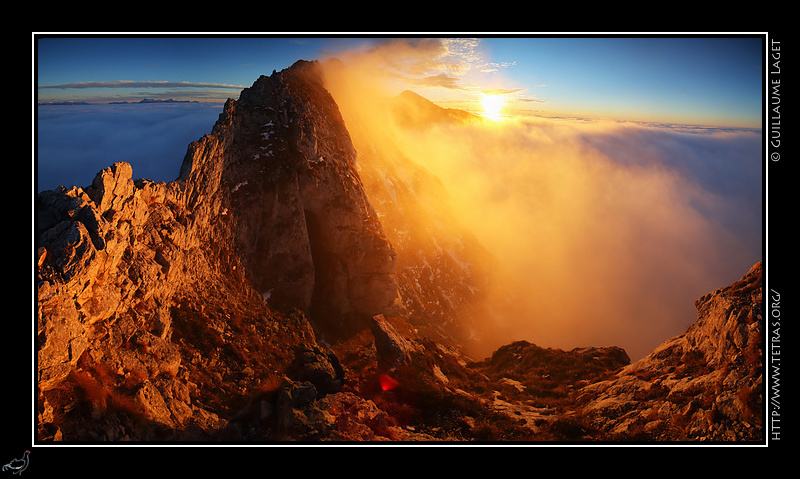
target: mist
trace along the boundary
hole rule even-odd
[[[177,178],[188,145],[210,131],[222,110],[221,103],[181,103],[177,104],[134,104],[114,105],[110,104],[38,106],[36,114],[35,187],[37,192],[56,188],[60,185],[69,186],[87,186],[91,183],[96,173],[118,161],[126,161],[132,165],[135,178],[146,178],[155,181],[170,181]]]
[[[326,78],[348,126],[358,124],[374,149],[399,152],[440,178],[450,199],[443,206],[493,254],[498,266],[487,301],[488,311],[482,330],[485,352],[522,338],[545,347],[621,346],[635,362],[666,340],[685,331],[696,319],[695,299],[739,279],[762,255],[761,131],[754,131],[594,120],[556,119],[530,116],[507,118],[502,121],[442,122],[411,128],[397,123],[386,113],[389,77],[374,66],[383,64],[373,56],[347,57],[347,69],[329,68]]]
[[[385,105],[397,92],[389,87],[396,78],[380,68],[386,64],[373,56],[342,56],[348,71],[326,71],[330,89],[350,129],[364,128],[378,150],[398,151],[440,179],[449,196],[446,204],[429,206],[448,208],[455,220],[472,232],[497,260],[498,269],[488,298],[483,341],[487,351],[512,341],[524,339],[545,347],[621,346],[633,360],[641,358],[662,342],[682,332],[696,320],[695,299],[739,279],[762,255],[762,133],[758,131],[592,120],[515,117],[498,122],[437,123],[410,129],[391,120]],[[37,111],[36,190],[89,185],[97,172],[118,160],[132,163],[135,177],[163,181],[176,179],[188,144],[209,132],[222,109],[222,104],[189,104],[169,105],[40,106]],[[439,44],[425,41],[425,54],[413,56],[413,67],[420,69]],[[396,48],[391,54],[408,54],[408,48]]]
[[[546,346],[569,347],[622,345],[633,358],[641,356],[666,339],[681,332],[696,319],[693,303],[699,296],[735,281],[760,259],[760,201],[749,189],[731,191],[729,184],[746,183],[745,177],[760,184],[758,136],[752,137],[752,168],[739,164],[739,171],[713,169],[722,176],[701,176],[709,166],[700,162],[698,176],[691,175],[691,164],[674,164],[677,146],[696,161],[720,162],[742,154],[736,150],[740,137],[723,148],[719,136],[683,138],[671,132],[672,149],[656,143],[664,134],[633,126],[556,124],[527,120],[490,128],[473,127],[461,132],[436,130],[404,139],[412,158],[421,158],[425,151],[436,151],[435,160],[426,166],[444,181],[456,207],[453,212],[499,260],[510,283],[500,289],[519,293],[518,310],[503,315],[497,321],[507,340],[528,339]],[[716,145],[715,157],[708,158],[709,145]]]

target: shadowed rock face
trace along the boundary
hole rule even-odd
[[[270,77],[263,76],[242,92],[239,101],[229,101],[212,133],[190,146],[179,180],[185,184],[190,209],[221,216],[217,229],[232,237],[237,254],[243,261],[248,278],[271,307],[282,311],[297,308],[311,315],[312,321],[330,334],[345,331],[352,322],[364,326],[366,320],[390,307],[398,296],[395,274],[396,254],[386,238],[363,188],[355,164],[355,151],[335,103],[322,84],[321,73],[316,63],[299,62],[290,69]]]

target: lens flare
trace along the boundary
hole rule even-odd
[[[480,101],[483,109],[483,116],[493,121],[498,121],[502,119],[502,109],[505,103],[504,97],[500,95],[487,94],[483,94]]]
[[[385,374],[380,374],[378,378],[382,391],[388,391],[393,390],[399,386],[399,382],[393,378]]]

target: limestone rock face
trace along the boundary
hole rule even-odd
[[[378,370],[382,373],[391,372],[395,371],[402,364],[410,361],[412,353],[417,349],[413,343],[399,334],[383,315],[376,315],[370,325],[370,330],[374,338]]]
[[[734,441],[739,440],[757,441],[763,438],[763,394],[765,386],[763,374],[763,265],[758,263],[740,280],[726,287],[703,296],[697,300],[698,318],[684,333],[663,343],[648,356],[624,368],[613,378],[587,386],[581,392],[581,399],[586,402],[584,411],[594,424],[612,436],[655,439],[662,439]]]
[[[242,92],[238,101],[229,101],[211,134],[190,145],[179,179],[186,186],[187,208],[216,218],[216,230],[233,238],[236,255],[242,259],[248,279],[271,307],[283,311],[297,308],[309,314],[317,325],[332,335],[355,323],[364,325],[369,318],[390,308],[397,298],[396,253],[386,237],[362,186],[355,164],[356,154],[335,103],[324,87],[320,69],[316,63],[300,61],[290,69],[270,77],[263,76]]]
[[[131,178],[132,171],[129,164],[118,163],[98,173],[90,187],[40,193],[38,197],[38,275],[38,332],[41,346],[38,352],[40,386],[46,386],[64,377],[66,364],[74,365],[87,348],[89,338],[96,336],[92,331],[104,328],[106,320],[126,317],[141,319],[144,331],[158,339],[169,337],[171,322],[168,307],[169,299],[180,285],[180,259],[174,252],[191,248],[191,239],[166,202],[175,189],[143,182],[137,188]],[[149,310],[146,319],[137,312],[136,307],[145,307]],[[125,334],[130,338],[138,328],[131,327]]]
[[[335,104],[323,87],[321,73],[314,63],[299,62],[290,69],[257,80],[237,101],[229,100],[210,134],[190,144],[177,180],[168,183],[134,180],[131,165],[119,162],[98,173],[90,185],[41,192],[36,200],[38,387],[43,436],[52,433],[47,427],[79,398],[96,409],[79,414],[142,415],[154,424],[150,432],[127,430],[114,437],[142,437],[162,427],[173,430],[195,425],[204,431],[225,422],[216,417],[252,387],[290,370],[295,344],[317,352],[314,329],[332,337],[363,327],[371,316],[390,310],[397,297],[394,249],[384,236],[355,168],[355,152]],[[334,374],[326,385],[333,390],[342,380],[325,360],[301,367],[304,375]],[[76,421],[63,423],[58,435],[95,434],[110,439],[107,429],[80,433]],[[201,385],[213,382],[215,392],[226,383],[239,390],[209,395]]]

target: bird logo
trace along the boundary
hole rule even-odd
[[[13,474],[20,475],[27,468],[29,461],[29,457],[30,451],[26,450],[24,453],[22,458],[18,459],[14,459],[2,467],[2,471],[12,471]]]

